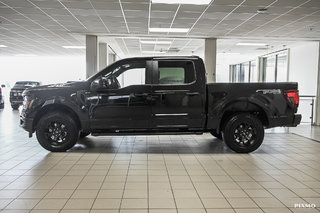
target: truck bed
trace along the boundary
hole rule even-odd
[[[218,129],[219,127],[220,121],[227,112],[231,113],[234,111],[250,111],[250,109],[255,110],[259,109],[264,116],[266,117],[265,128],[268,128],[276,126],[291,126],[294,121],[294,114],[296,110],[292,105],[285,94],[285,91],[290,90],[297,90],[299,84],[295,83],[284,83],[213,83],[207,84],[207,110],[208,114],[207,119],[207,129]]]

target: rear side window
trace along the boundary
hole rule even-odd
[[[177,85],[190,83],[194,81],[195,81],[195,72],[194,68],[193,63],[192,61],[158,61],[158,84],[164,84]]]

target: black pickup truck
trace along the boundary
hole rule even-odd
[[[264,129],[279,126],[295,126],[300,123],[301,115],[296,114],[299,103],[298,84],[293,83],[207,83],[204,64],[201,58],[193,56],[191,57],[153,57],[124,59],[116,62],[85,81],[43,86],[28,89],[23,93],[24,99],[24,106],[21,112],[20,125],[29,133],[30,138],[35,131],[39,142],[48,151],[66,151],[75,145],[79,138],[85,137],[90,134],[94,136],[102,135],[177,134],[200,134],[208,132],[215,136],[224,140],[228,147],[236,152],[247,153],[256,150],[262,143],[264,136]]]
[[[18,81],[18,83],[17,81],[12,89],[11,88],[10,95],[10,101],[12,109],[16,110],[20,107],[19,106],[23,104],[23,99],[22,94],[25,89],[32,87],[40,86],[40,82],[28,81]]]

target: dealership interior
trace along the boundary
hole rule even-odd
[[[320,0],[15,0],[0,0],[0,83],[4,108],[0,110],[0,212],[79,213],[258,213],[320,212],[320,5]],[[301,123],[296,127],[279,127],[266,129],[263,143],[256,151],[244,154],[234,152],[220,139],[208,133],[200,134],[122,135],[118,134],[100,136],[90,135],[79,139],[74,147],[64,152],[51,152],[41,147],[34,133],[32,138],[20,125],[20,116],[23,106],[12,104],[12,96],[22,95],[14,90],[19,82],[38,82],[35,86],[86,80],[106,67],[122,59],[133,57],[159,57],[183,58],[189,56],[198,56],[204,61],[207,83],[259,83],[298,82],[300,100],[297,113],[302,115]],[[129,85],[143,84],[145,76],[139,71],[122,76],[120,84],[125,87]]]

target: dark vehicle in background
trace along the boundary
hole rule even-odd
[[[19,106],[23,104],[23,99],[22,94],[25,89],[32,87],[40,86],[41,85],[40,82],[28,81],[18,81],[18,83],[17,81],[12,89],[11,88],[10,95],[10,101],[12,108],[16,110],[17,108],[18,110]]]
[[[6,87],[5,86],[3,83],[0,88],[0,109],[3,109],[4,107],[4,98],[3,94],[2,89]]]
[[[223,139],[229,148],[240,153],[247,153],[256,150],[262,143],[264,136],[264,129],[279,126],[297,126],[301,120],[301,115],[296,114],[299,103],[298,83],[206,83],[206,74],[204,64],[201,58],[193,56],[191,57],[153,57],[124,59],[116,62],[90,78],[86,81],[43,86],[28,89],[23,93],[24,99],[24,105],[20,117],[20,125],[29,133],[30,138],[35,131],[39,143],[46,149],[52,151],[65,151],[73,147],[79,138],[85,137],[90,134],[94,136],[103,135],[127,135],[172,134],[200,134],[208,132],[217,137]]]

